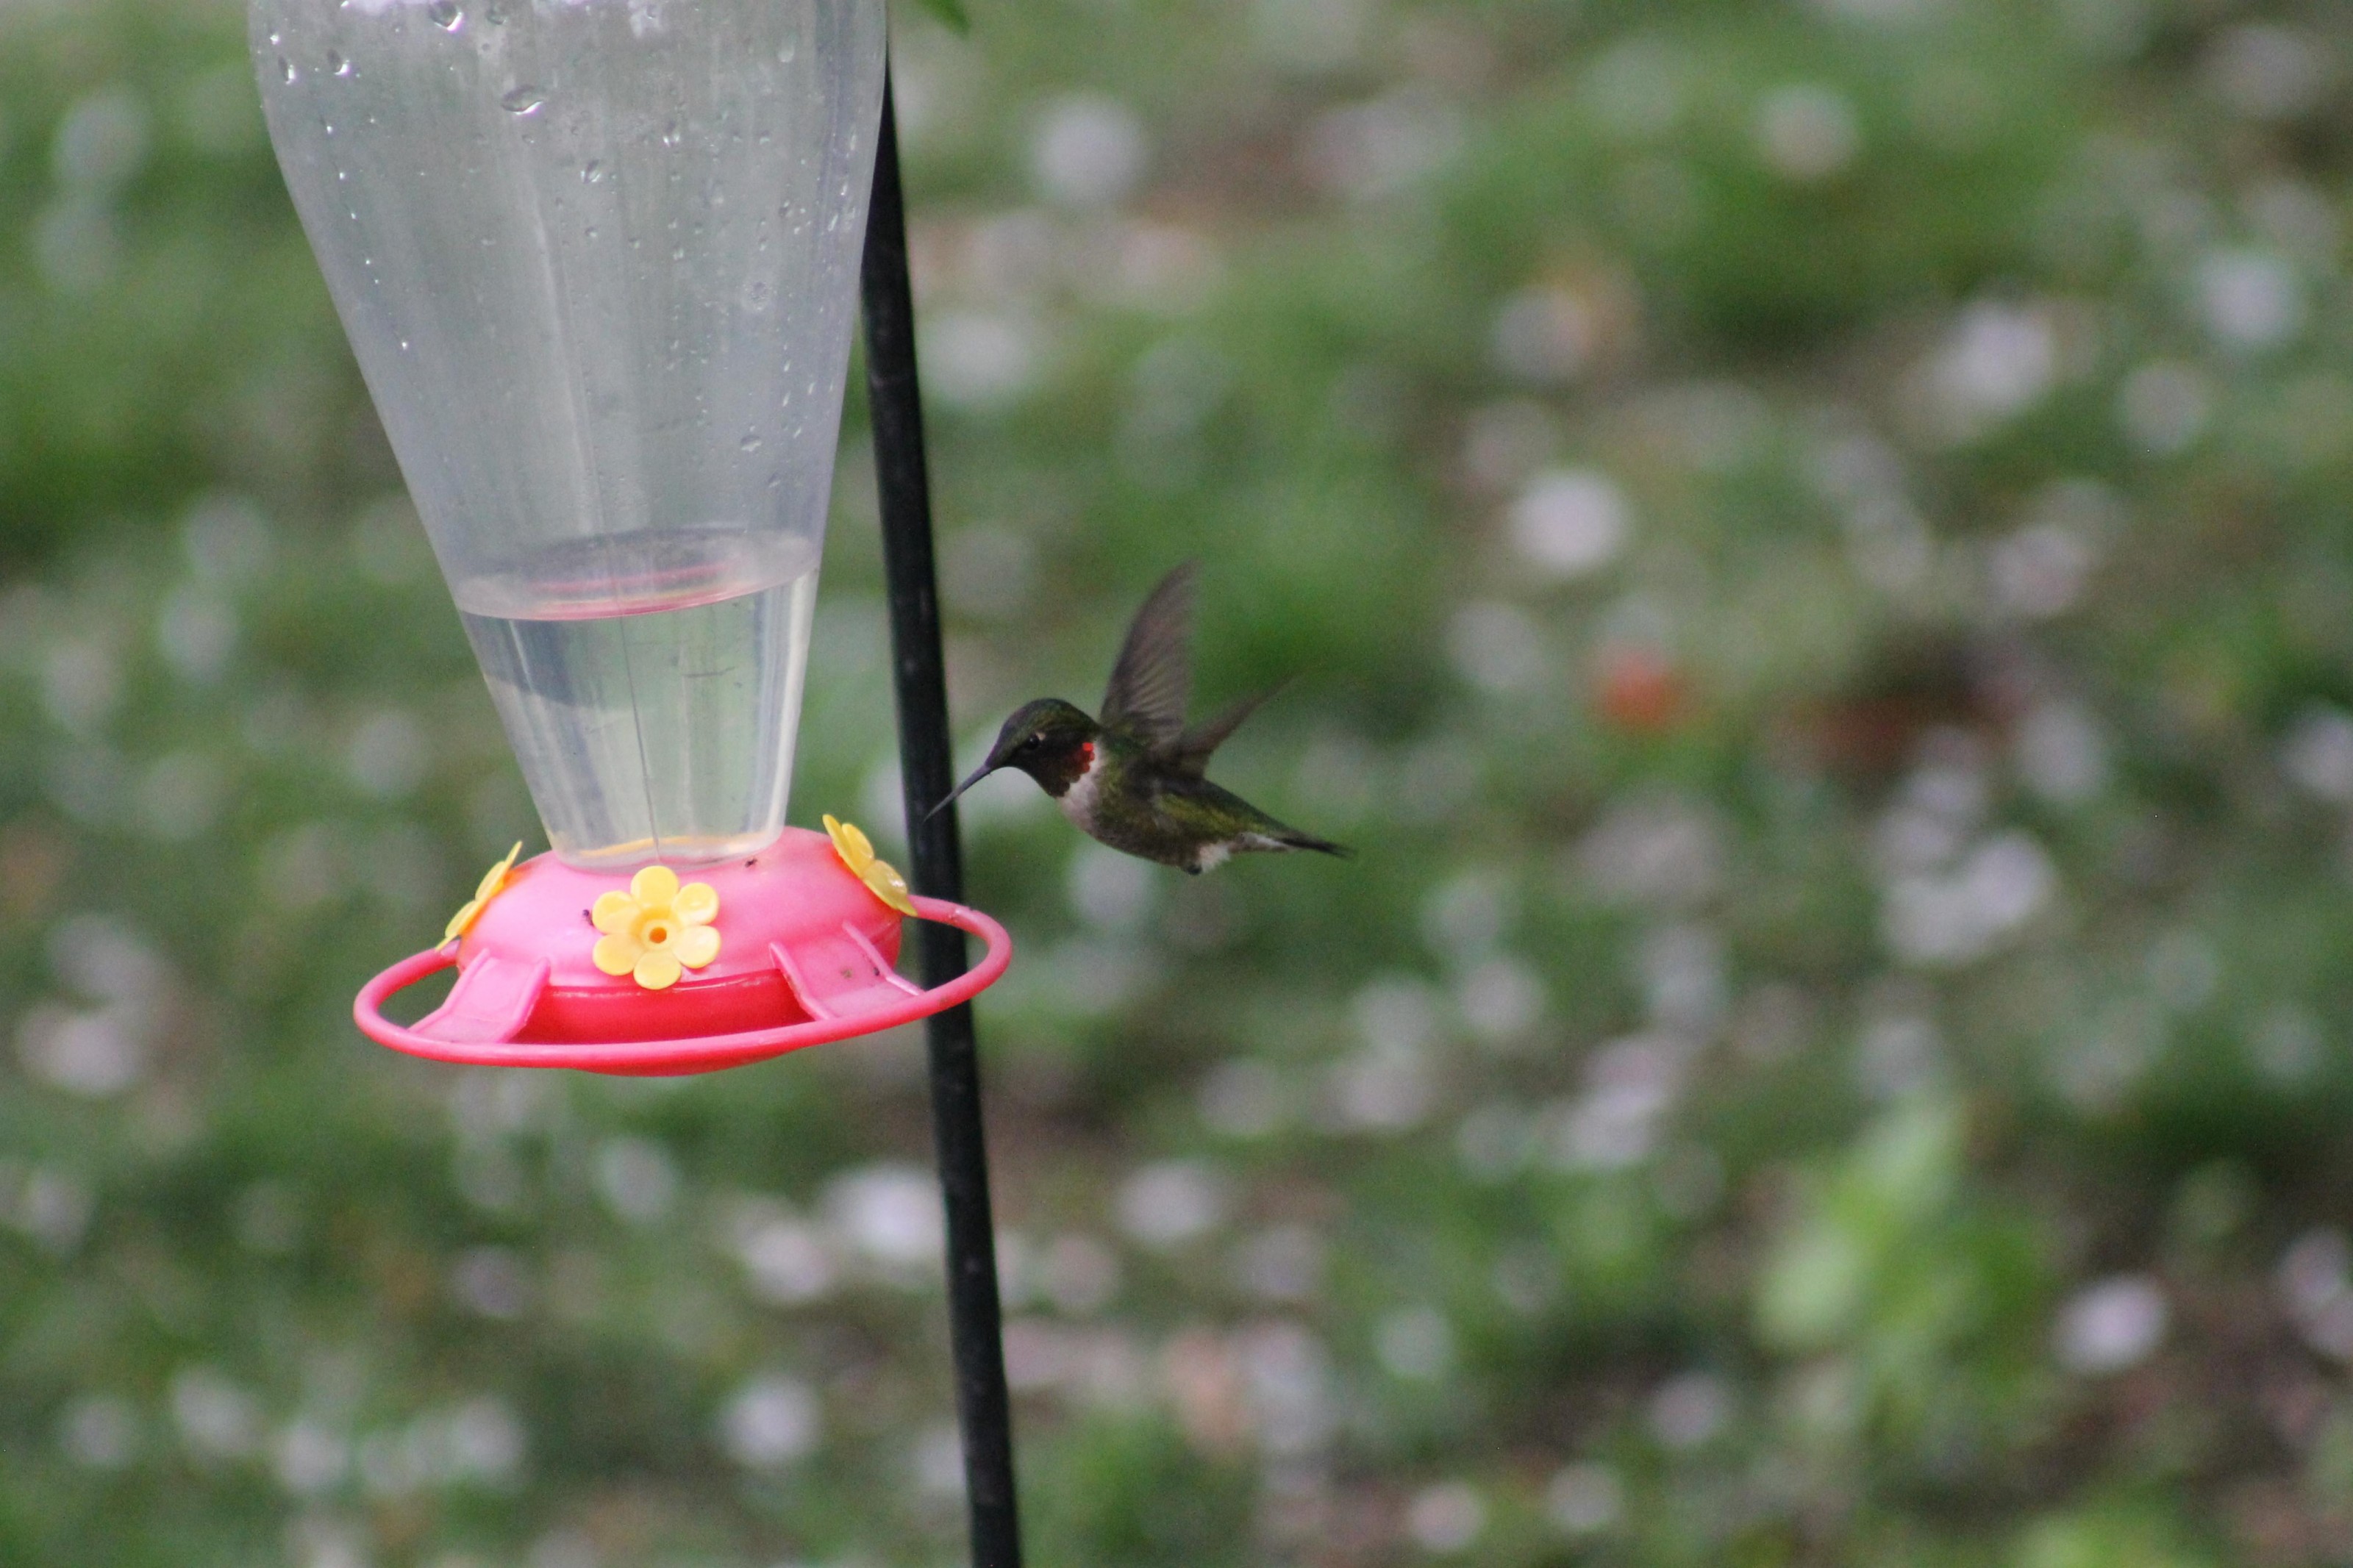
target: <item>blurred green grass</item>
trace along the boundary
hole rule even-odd
[[[902,16],[899,45],[956,719],[971,749],[1024,697],[1092,699],[1133,603],[1176,559],[1204,560],[1203,700],[1299,678],[1220,757],[1221,779],[1360,856],[1169,878],[1082,844],[1017,780],[976,790],[966,818],[974,898],[1013,925],[1023,956],[982,1007],[1032,1558],[1057,1564],[2323,1564],[2353,1562],[2353,1258],[2348,1258],[2353,406],[2344,231],[2353,32],[2339,6],[2207,1],[1045,1],[977,6],[969,39]],[[0,26],[0,1559],[11,1563],[930,1568],[962,1549],[918,1043],[896,1036],[670,1087],[444,1071],[364,1047],[347,1021],[359,981],[435,930],[533,816],[270,162],[229,5],[18,3]],[[889,697],[863,413],[848,416],[793,816],[836,810],[895,837]]]

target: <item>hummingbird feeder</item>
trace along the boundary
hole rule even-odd
[[[716,1069],[922,1018],[968,999],[1004,972],[1010,943],[996,921],[950,900],[914,897],[853,826],[795,830],[784,819],[886,84],[883,0],[251,0],[251,35],[269,129],[287,182],[553,846],[530,862],[497,866],[438,945],[389,967],[359,994],[356,1020],[380,1044],[437,1060],[655,1076]],[[982,963],[925,990],[896,973],[902,914],[960,928],[987,941]],[[381,1008],[396,990],[454,965],[448,1000],[414,1026],[393,1023]]]

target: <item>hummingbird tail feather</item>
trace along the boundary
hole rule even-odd
[[[1343,858],[1352,858],[1355,852],[1347,847],[1296,830],[1290,830],[1278,840],[1288,848],[1318,852]]]

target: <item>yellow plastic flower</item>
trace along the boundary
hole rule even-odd
[[[839,858],[883,903],[904,915],[916,916],[907,882],[896,869],[876,857],[868,837],[858,826],[839,821],[829,814],[823,816],[824,825]]]
[[[493,866],[482,879],[474,896],[453,915],[445,930],[444,945],[466,934],[472,927],[491,900],[501,891],[522,846],[518,840],[503,859]]]
[[[592,960],[599,970],[613,976],[631,975],[641,987],[652,990],[667,989],[681,978],[683,969],[701,969],[714,961],[721,949],[721,935],[710,926],[718,912],[719,900],[712,887],[700,882],[681,886],[674,871],[656,864],[637,871],[627,892],[613,890],[600,895],[591,910],[591,921],[602,934],[593,949]]]

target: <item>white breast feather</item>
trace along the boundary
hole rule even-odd
[[[1092,823],[1096,792],[1098,785],[1096,759],[1091,756],[1086,769],[1058,799],[1057,804],[1066,818],[1083,830]]]

